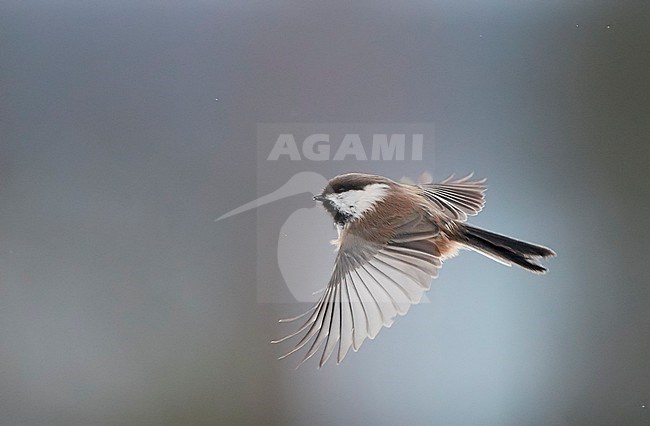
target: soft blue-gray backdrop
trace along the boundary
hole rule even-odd
[[[566,1],[303,2],[60,1],[2,1],[0,5],[0,415],[4,424],[199,423],[390,424],[650,424],[650,324],[649,267],[650,8],[647,1]],[[432,122],[436,125],[434,177],[471,171],[490,180],[487,207],[474,224],[552,246],[559,254],[543,278],[467,253],[447,262],[429,294],[432,303],[420,305],[339,366],[293,368],[295,361],[275,361],[284,349],[267,343],[288,330],[275,319],[300,312],[302,305],[257,303],[258,257],[255,224],[259,214],[278,218],[312,202],[303,196],[216,223],[212,219],[258,196],[256,123]],[[357,168],[395,178],[414,173],[396,162],[360,163]],[[343,171],[332,162],[331,175]]]

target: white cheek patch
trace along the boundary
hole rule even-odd
[[[358,218],[362,216],[366,212],[374,208],[376,203],[384,199],[388,191],[388,185],[384,184],[372,184],[367,186],[362,190],[352,190],[339,194],[333,194],[328,197],[338,210],[344,214]]]

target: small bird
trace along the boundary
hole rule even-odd
[[[338,342],[337,364],[343,360],[351,347],[356,352],[366,338],[373,339],[383,327],[390,327],[397,315],[405,315],[411,305],[419,303],[424,292],[428,290],[444,260],[455,256],[459,249],[471,249],[507,266],[514,264],[535,273],[545,273],[547,269],[535,262],[540,259],[556,255],[551,249],[484,230],[465,223],[468,216],[476,215],[484,207],[485,180],[470,180],[472,175],[456,180],[450,177],[439,183],[399,183],[381,176],[357,173],[349,173],[334,177],[320,194],[314,196],[332,217],[337,228],[339,238],[332,242],[338,248],[333,273],[318,302],[308,311],[297,317],[279,321],[287,322],[308,316],[304,324],[294,333],[271,343],[278,343],[303,333],[302,337],[291,351],[279,358],[284,358],[312,342],[300,365],[310,358],[324,345],[319,367],[325,364],[335,350]]]

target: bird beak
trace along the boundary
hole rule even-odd
[[[325,197],[321,194],[317,195],[316,194],[313,198],[313,200],[321,202],[325,200]]]

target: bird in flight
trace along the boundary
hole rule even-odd
[[[357,351],[366,338],[373,339],[383,327],[390,327],[397,316],[406,314],[411,305],[419,303],[423,295],[429,288],[444,260],[455,256],[460,249],[471,249],[507,266],[516,265],[535,273],[545,273],[546,269],[537,261],[555,255],[551,249],[478,228],[466,223],[467,217],[475,215],[484,207],[485,180],[471,180],[471,175],[455,180],[451,177],[439,183],[399,183],[381,176],[357,173],[349,173],[334,177],[320,194],[313,196],[332,217],[338,232],[338,238],[334,241],[337,251],[333,273],[320,298],[311,309],[299,316],[279,321],[288,322],[307,317],[304,323],[296,332],[271,343],[277,343],[302,335],[291,351],[279,358],[283,358],[310,344],[300,365],[322,349],[319,366],[323,366],[335,351],[338,364],[344,359],[350,348]]]

